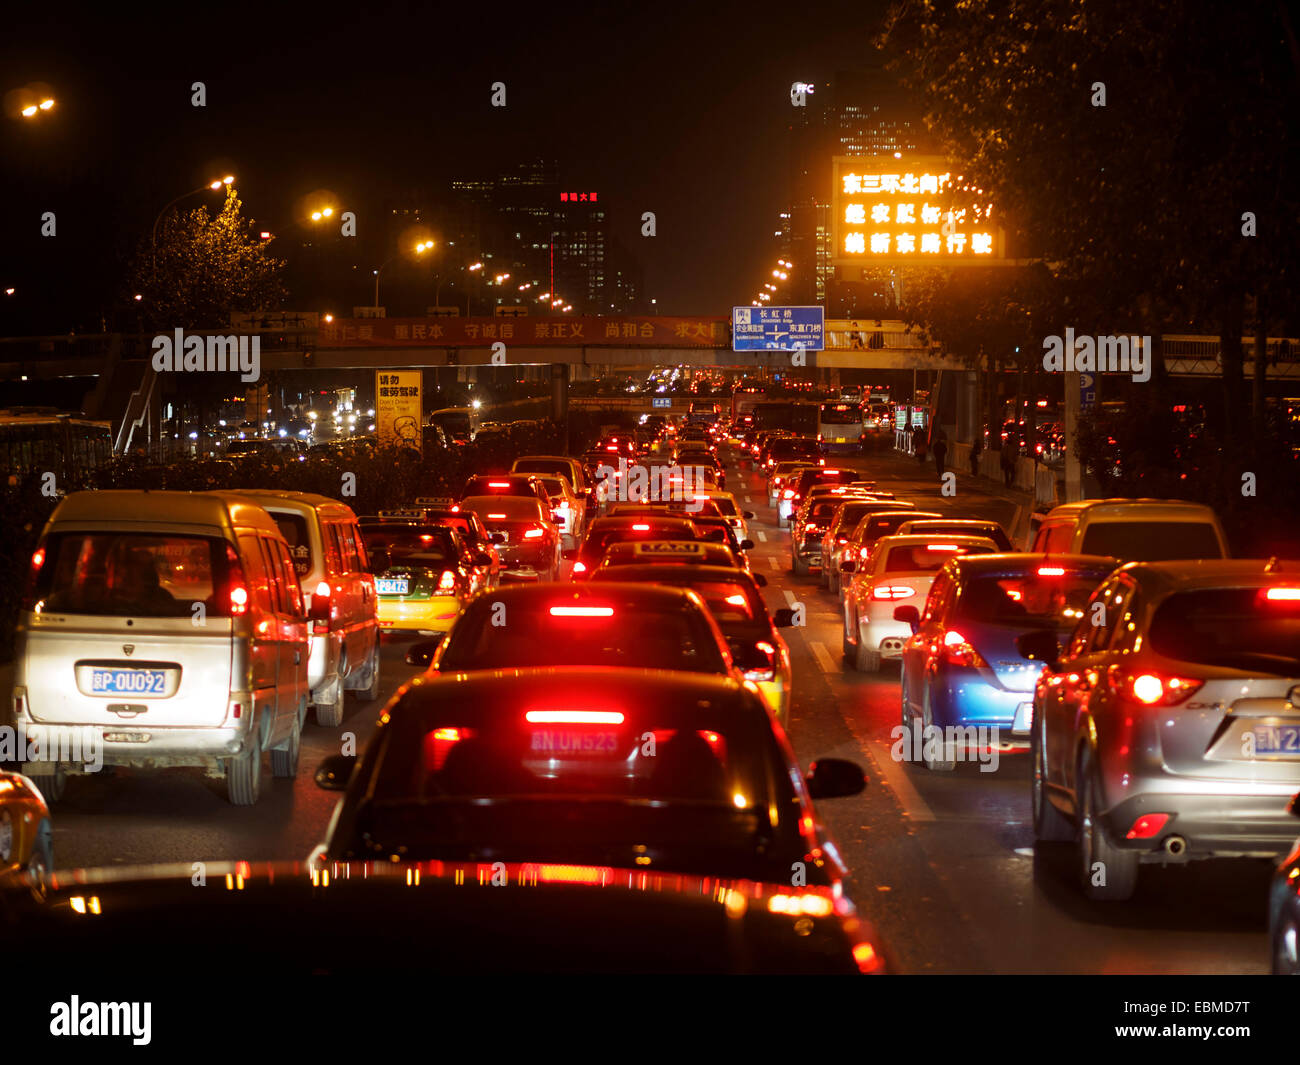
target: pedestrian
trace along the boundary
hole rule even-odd
[[[1016,463],[1014,454],[1009,441],[1004,441],[1000,452],[1000,464],[1003,474],[1005,487],[1013,487]]]
[[[983,441],[977,437],[972,446],[970,454],[970,464],[972,476],[978,476],[981,456],[983,447]]]
[[[945,460],[947,450],[946,435],[941,428],[937,433],[933,442],[933,451],[938,474],[941,479],[944,475]]]
[[[924,429],[919,425],[914,425],[912,429],[912,437],[914,452],[918,460],[918,464],[924,465],[926,458],[926,442]]]

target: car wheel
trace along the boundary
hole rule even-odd
[[[902,761],[906,763],[914,763],[918,760],[915,756],[913,740],[914,721],[910,705],[910,695],[907,684],[905,666],[902,672],[900,687],[901,708],[900,717],[903,730],[903,756]]]
[[[1141,858],[1137,852],[1123,850],[1113,845],[1097,815],[1098,780],[1090,759],[1086,757],[1082,760],[1078,778],[1080,811],[1077,838],[1080,885],[1088,898],[1100,901],[1125,901],[1132,897],[1136,889]]]
[[[869,648],[863,640],[859,631],[856,647],[856,652],[854,664],[856,671],[864,673],[879,673],[881,666],[881,656],[878,650]]]
[[[302,722],[301,709],[295,716],[290,735],[279,748],[271,748],[271,764],[273,776],[277,778],[291,778],[296,777],[300,755]]]
[[[361,701],[368,702],[379,699],[381,672],[380,660],[381,660],[379,641],[377,637],[368,668],[367,687],[358,690],[356,694]]]
[[[838,596],[841,590],[842,578],[833,558],[829,568],[829,573],[827,581],[827,586],[832,594]]]
[[[1048,799],[1046,791],[1046,773],[1043,729],[1041,725],[1034,729],[1032,742],[1031,795],[1032,819],[1036,840],[1051,842],[1062,842],[1072,840],[1075,834],[1074,826]]]
[[[1279,927],[1273,932],[1272,975],[1300,975],[1300,930],[1294,917],[1287,915],[1280,919]]]
[[[922,698],[922,759],[927,770],[938,772],[952,772],[955,768],[956,762],[955,757],[947,760],[943,758],[932,759],[929,754],[937,743],[943,743],[943,736],[934,728],[928,686],[926,686]],[[943,754],[956,753],[944,750]]]
[[[800,558],[797,553],[792,553],[792,573],[796,576],[807,576],[810,571],[809,565]]]
[[[34,783],[49,806],[60,801],[66,792],[68,775],[60,763],[42,763],[38,762],[33,764],[49,767],[44,771],[29,771],[24,774]]]
[[[259,728],[251,737],[248,747],[241,755],[227,760],[226,774],[228,799],[231,804],[239,806],[255,805],[260,795],[262,762],[262,742]]]

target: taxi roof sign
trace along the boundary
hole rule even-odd
[[[656,555],[667,554],[673,554],[698,557],[704,555],[705,551],[703,544],[692,542],[659,541],[661,542],[640,542],[633,545],[634,554],[652,554]]]

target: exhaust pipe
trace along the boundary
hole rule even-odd
[[[1170,858],[1179,859],[1186,859],[1188,848],[1187,842],[1184,837],[1177,835],[1172,835],[1163,840],[1163,850]]]

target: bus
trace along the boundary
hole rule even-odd
[[[75,415],[58,413],[54,408],[13,408],[0,411],[0,467],[11,481],[28,474],[51,472],[61,481],[96,469],[112,460],[112,428],[109,422],[88,420]]]
[[[863,404],[851,402],[827,402],[821,404],[816,435],[824,453],[845,453],[862,451],[865,442],[866,430]]]
[[[766,396],[766,388],[761,385],[743,384],[737,386],[732,394],[731,415],[731,423],[735,432],[742,432],[754,426],[754,408]]]
[[[454,443],[467,444],[473,440],[479,428],[480,419],[478,409],[471,407],[456,407],[437,410],[428,415],[427,424],[441,429],[448,440]]]

